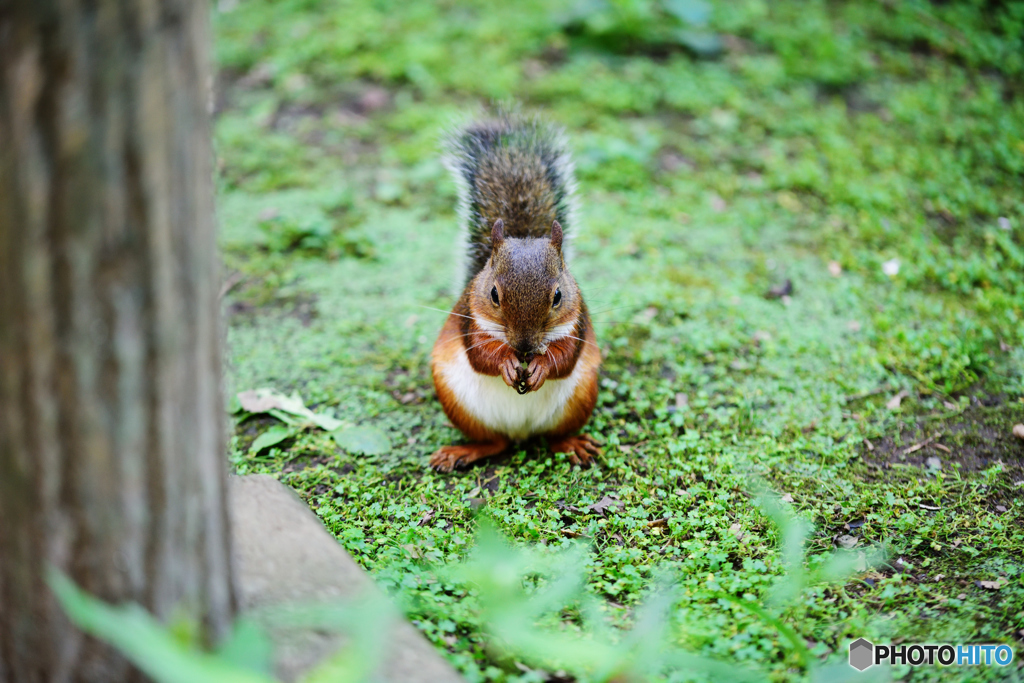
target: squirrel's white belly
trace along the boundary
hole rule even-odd
[[[547,432],[558,425],[584,371],[579,363],[570,375],[563,379],[548,379],[538,390],[521,395],[498,376],[490,376],[477,373],[470,364],[465,351],[460,345],[454,359],[442,370],[447,385],[456,396],[459,404],[487,428],[516,440]]]

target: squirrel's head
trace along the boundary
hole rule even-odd
[[[503,340],[514,350],[521,361],[529,360],[532,356],[544,353],[551,342],[571,333],[581,309],[581,296],[576,283],[566,267],[562,254],[562,229],[558,221],[553,222],[550,237],[530,238],[505,238],[503,222],[499,219],[493,224],[491,236],[492,253],[487,263],[474,279],[470,297],[470,308],[477,323],[493,336]]]

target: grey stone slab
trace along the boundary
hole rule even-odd
[[[231,476],[230,487],[230,509],[241,612],[278,605],[322,603],[330,600],[367,598],[382,595],[371,578],[344,550],[316,516],[292,490],[268,475]],[[388,627],[382,662],[374,678],[395,683],[458,683],[463,680],[418,631],[396,612]],[[337,634],[318,631],[274,629],[272,635],[275,645],[275,672],[283,680],[291,682],[336,651],[344,643]]]

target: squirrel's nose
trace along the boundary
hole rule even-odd
[[[536,354],[533,346],[528,340],[515,345],[516,354],[520,362],[528,362]]]

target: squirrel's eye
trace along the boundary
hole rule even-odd
[[[491,298],[492,302],[495,306],[499,305],[499,296],[497,291],[496,286],[492,286],[491,294]]]
[[[561,302],[561,294],[560,289],[556,289],[554,294],[552,303],[552,307],[558,307]]]

